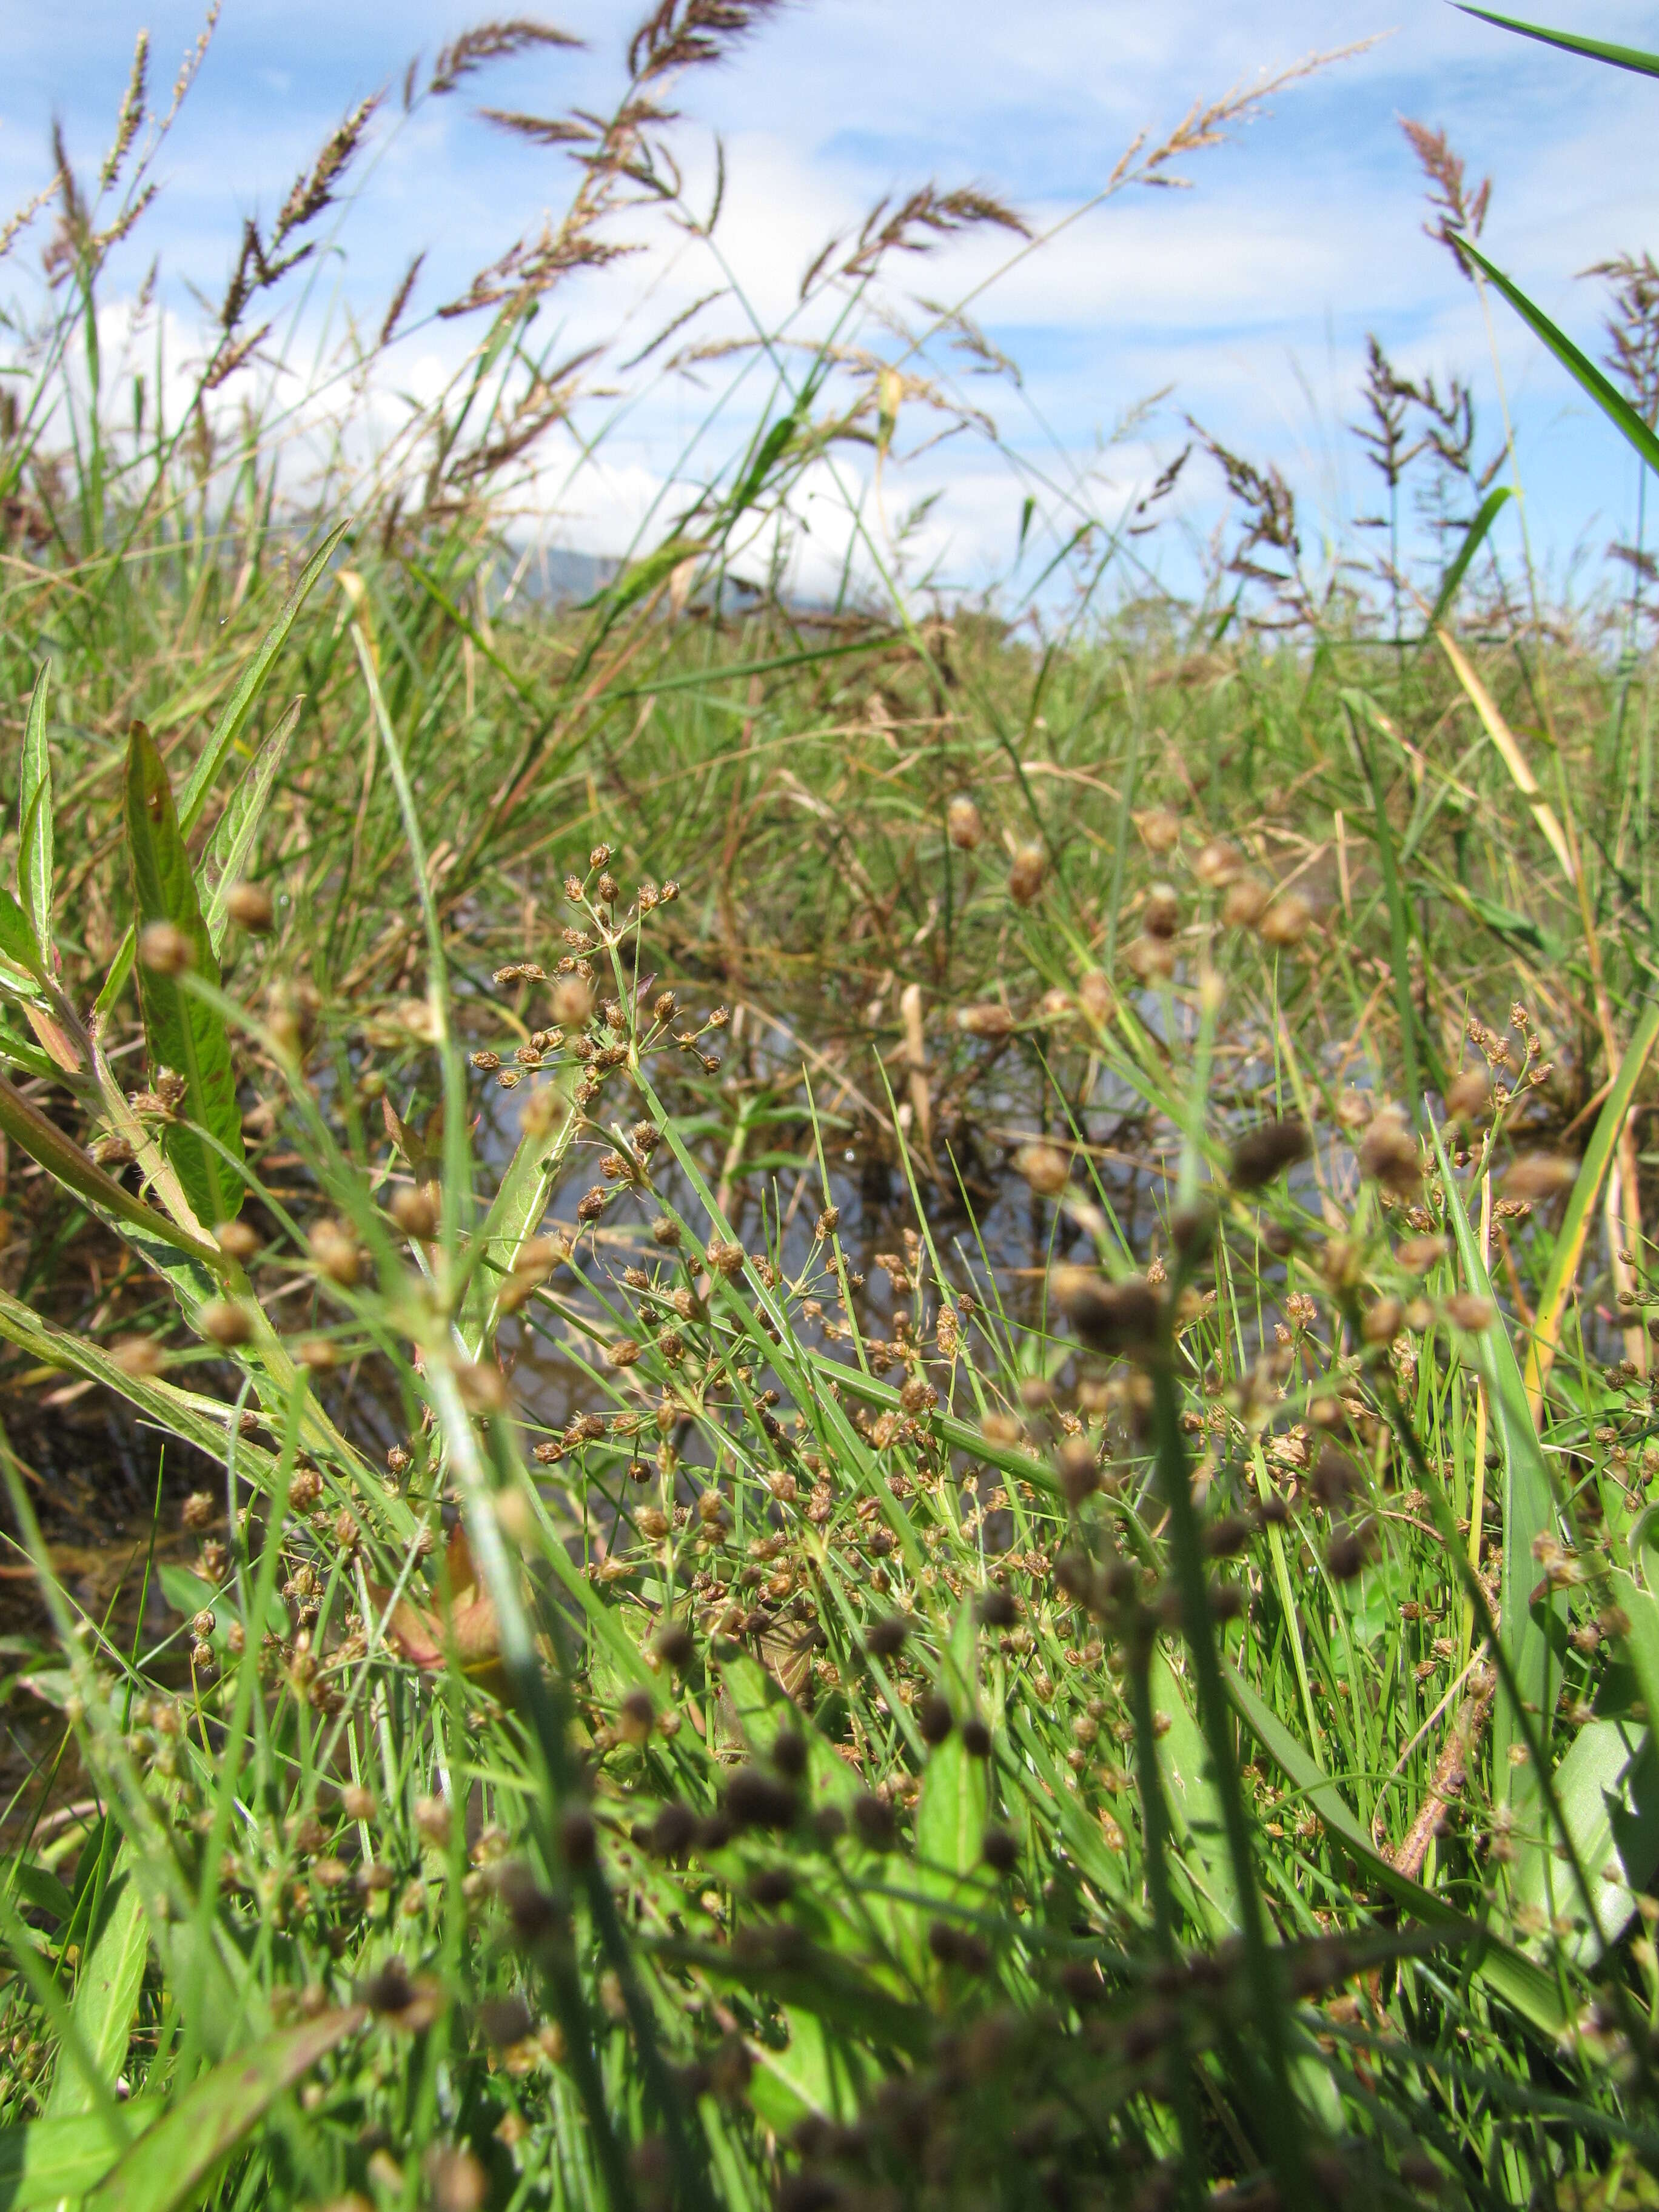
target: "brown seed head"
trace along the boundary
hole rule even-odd
[[[1166,939],[1175,937],[1180,924],[1180,901],[1175,888],[1167,883],[1158,883],[1150,886],[1142,911],[1142,922],[1146,933],[1154,938]]]
[[[1160,858],[1173,851],[1181,839],[1181,817],[1169,806],[1158,805],[1136,817],[1136,828],[1149,854]]]
[[[1374,1117],[1358,1147],[1358,1160],[1363,1173],[1406,1203],[1413,1202],[1420,1193],[1422,1177],[1419,1148],[1398,1110],[1385,1107]]]
[[[1258,921],[1268,904],[1271,895],[1268,886],[1258,878],[1251,875],[1240,875],[1229,884],[1223,903],[1222,920],[1230,927],[1252,927]]]
[[[1097,1025],[1103,1027],[1113,1018],[1116,1010],[1116,994],[1106,972],[1099,968],[1085,971],[1079,980],[1078,991],[1079,1003],[1088,1018]]]
[[[361,1257],[356,1240],[346,1224],[337,1219],[324,1219],[313,1226],[307,1239],[313,1261],[319,1271],[340,1286],[349,1287],[357,1282],[361,1268]]]
[[[168,921],[155,921],[144,926],[138,938],[139,959],[143,967],[155,974],[167,976],[177,975],[193,965],[194,948],[187,933]]]
[[[1260,1190],[1291,1167],[1308,1157],[1311,1148],[1310,1133],[1300,1119],[1292,1116],[1264,1121],[1242,1136],[1233,1150],[1228,1172],[1234,1188],[1245,1192]]]
[[[593,1009],[593,994],[586,983],[577,975],[562,976],[555,985],[552,994],[552,1008],[556,1022],[565,1030],[580,1031],[589,1021]]]
[[[134,1379],[149,1379],[161,1374],[165,1364],[165,1355],[162,1346],[151,1338],[131,1334],[118,1339],[111,1347],[111,1358],[122,1373]]]
[[[1058,1148],[1043,1143],[1023,1146],[1014,1155],[1013,1165],[1034,1192],[1042,1196],[1056,1197],[1066,1188],[1070,1181],[1070,1161]]]
[[[1049,1276],[1050,1294],[1080,1339],[1091,1349],[1104,1354],[1145,1355],[1156,1345],[1162,1306],[1156,1291],[1144,1278],[1133,1277],[1113,1282],[1091,1268],[1066,1264],[1052,1268]]]
[[[270,892],[262,886],[247,883],[237,883],[227,895],[227,908],[232,919],[250,934],[261,936],[270,933],[274,922],[274,906]]]
[[[1037,896],[1042,886],[1046,872],[1046,856],[1041,845],[1027,843],[1018,848],[1012,859],[1008,877],[1008,892],[1016,903],[1023,907],[1030,905]]]
[[[957,1008],[955,1017],[956,1025],[963,1034],[985,1039],[1000,1039],[1011,1034],[1016,1026],[1015,1018],[1007,1008],[996,1002],[984,1002]]]
[[[946,813],[947,836],[951,845],[959,850],[972,851],[981,843],[984,833],[981,817],[975,801],[964,793],[958,793],[950,800]]]
[[[1543,1200],[1571,1189],[1577,1179],[1578,1164],[1568,1157],[1533,1152],[1516,1158],[1504,1177],[1504,1191],[1508,1197],[1527,1202]]]
[[[430,1240],[436,1233],[440,1224],[441,1212],[438,1192],[429,1182],[399,1187],[392,1193],[388,1206],[394,1220],[407,1237],[420,1241]]]
[[[252,1322],[246,1308],[239,1303],[228,1300],[213,1300],[206,1303],[198,1311],[197,1320],[203,1334],[222,1347],[230,1349],[246,1344],[252,1334]]]
[[[1275,948],[1288,948],[1299,943],[1308,932],[1313,921],[1313,911],[1307,901],[1297,893],[1291,891],[1279,894],[1266,909],[1256,926],[1262,941]]]
[[[215,1231],[216,1241],[228,1257],[243,1265],[258,1251],[260,1241],[257,1233],[249,1224],[240,1220],[230,1220],[219,1224]]]
[[[1444,1095],[1448,1114],[1455,1120],[1468,1124],[1478,1124],[1490,1119],[1492,1109],[1492,1087],[1489,1071],[1482,1067],[1463,1071],[1452,1083]]]
[[[1491,1301],[1474,1293],[1461,1292],[1446,1298],[1443,1310],[1449,1318],[1457,1328],[1477,1334],[1492,1326],[1496,1318],[1496,1310]]]
[[[1224,838],[1207,842],[1193,859],[1193,870],[1200,882],[1209,888],[1224,889],[1234,883],[1243,872],[1245,862],[1237,848]]]

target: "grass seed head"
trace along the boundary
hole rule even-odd
[[[197,1320],[203,1334],[224,1349],[234,1349],[247,1344],[254,1332],[252,1317],[241,1303],[217,1298],[208,1302],[199,1310]]]
[[[1578,1164],[1569,1157],[1537,1152],[1520,1156],[1504,1176],[1504,1192],[1508,1198],[1525,1202],[1536,1202],[1559,1195],[1571,1189],[1577,1179]]]
[[[145,925],[139,934],[138,951],[141,964],[150,972],[163,976],[176,976],[193,966],[194,949],[188,934],[171,921],[158,919]]]
[[[1158,805],[1136,817],[1136,827],[1146,851],[1156,858],[1162,858],[1174,851],[1181,839],[1181,817],[1170,807]]]
[[[1046,855],[1041,845],[1028,842],[1019,847],[1013,856],[1008,877],[1008,888],[1011,897],[1021,907],[1030,907],[1036,898],[1043,885],[1047,866]]]
[[[270,891],[261,885],[239,882],[228,892],[226,904],[231,919],[251,935],[262,936],[270,933],[274,923],[274,905]]]
[[[946,812],[947,836],[951,845],[958,850],[973,851],[981,843],[984,835],[983,823],[975,801],[965,793],[958,793],[949,801]]]
[[[1272,895],[1268,887],[1261,878],[1253,875],[1239,875],[1229,883],[1223,902],[1222,917],[1224,923],[1233,927],[1247,927],[1255,926],[1266,910]]]
[[[245,1264],[253,1257],[259,1249],[260,1241],[257,1233],[249,1224],[238,1219],[222,1222],[215,1230],[216,1240],[227,1257],[240,1264]]]
[[[1013,1165],[1036,1194],[1047,1197],[1058,1197],[1067,1187],[1070,1181],[1070,1163],[1066,1155],[1054,1146],[1041,1143],[1024,1146],[1014,1153]]]
[[[999,1040],[1011,1035],[1016,1026],[1015,1018],[1006,1007],[994,1001],[964,1006],[957,1009],[955,1015],[956,1025],[964,1035],[987,1040]]]
[[[1050,1295],[1085,1345],[1098,1353],[1137,1356],[1148,1352],[1156,1343],[1163,1306],[1156,1291],[1145,1278],[1133,1277],[1113,1282],[1092,1269],[1066,1263],[1049,1271]]]
[[[161,1374],[166,1364],[165,1350],[154,1338],[131,1334],[116,1340],[111,1349],[111,1357],[117,1368],[125,1375],[135,1380],[154,1378]]]
[[[1229,1178],[1235,1188],[1244,1193],[1259,1190],[1309,1156],[1312,1144],[1305,1124],[1294,1116],[1266,1120],[1241,1137],[1233,1150],[1229,1166]]]

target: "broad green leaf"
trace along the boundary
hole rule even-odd
[[[287,639],[301,610],[351,524],[349,517],[331,531],[307,566],[238,683],[206,747],[188,779],[179,807],[179,824],[185,836],[196,826],[224,763],[252,712],[272,665]]]
[[[244,773],[213,831],[198,876],[204,916],[216,957],[221,951],[228,921],[228,894],[246,873],[269,800],[300,715],[302,702],[295,700]]]
[[[1169,1723],[1158,1741],[1157,1756],[1176,1836],[1215,1940],[1236,1934],[1241,1923],[1237,1893],[1221,1804],[1212,1779],[1209,1756],[1203,1733],[1188,1705],[1182,1686],[1161,1648],[1152,1660],[1150,1685],[1154,1710]]]
[[[1373,1841],[1322,1767],[1291,1734],[1235,1668],[1223,1665],[1228,1692],[1241,1718],[1332,1833],[1371,1878],[1424,1924],[1443,1930],[1449,1943],[1475,1954],[1474,1975],[1550,2038],[1560,2033],[1571,2018],[1556,1977],[1468,1919],[1411,1877],[1401,1873]]]
[[[170,2212],[191,2201],[225,2157],[240,2145],[278,2098],[362,2024],[366,2014],[356,2007],[336,2010],[272,2036],[246,2052],[227,2059],[195,2081],[123,2157],[87,2202],[88,2212]]]
[[[193,875],[164,764],[143,723],[135,721],[131,728],[127,763],[125,814],[137,926],[140,930],[155,922],[172,923],[190,945],[195,973],[215,986],[219,979],[216,957],[198,904]],[[241,1127],[228,1034],[220,1013],[184,988],[179,977],[140,966],[140,994],[152,1079],[165,1066],[185,1079],[184,1114],[210,1132],[237,1162],[243,1157]],[[161,1146],[200,1221],[209,1228],[234,1217],[242,1202],[243,1183],[196,1132],[180,1121],[165,1128]]]
[[[26,2212],[77,2202],[107,2175],[119,2154],[103,2120],[94,2116],[39,2120],[0,2128],[0,2204],[8,2212]],[[135,2136],[140,2136],[165,2110],[163,2099],[145,2097],[123,2106],[123,2118]]]
[[[1489,532],[1503,506],[1512,496],[1510,487],[1499,485],[1490,491],[1472,521],[1455,556],[1447,570],[1438,594],[1419,641],[1419,651],[1425,645],[1450,608],[1473,558]]]
[[[70,1893],[56,1874],[27,1860],[14,1859],[8,1873],[17,1894],[33,1907],[48,1912],[61,1922],[68,1921],[74,1908]]]
[[[40,954],[51,958],[54,863],[54,819],[46,714],[50,664],[43,661],[34,686],[27,717],[20,772],[18,887],[21,903],[28,916]]]
[[[1598,1719],[1585,1723],[1554,1771],[1554,1787],[1566,1830],[1589,1880],[1597,1924],[1595,1934],[1580,1932],[1569,1947],[1583,1965],[1590,1965],[1627,1925],[1659,1860],[1659,1759],[1648,1729],[1627,1720]],[[1551,1920],[1561,1913],[1582,1923],[1581,1899],[1569,1864],[1548,1851],[1537,1851],[1522,1860],[1516,1885],[1516,1902],[1543,1911]]]
[[[1552,1676],[1552,1652],[1545,1619],[1565,1614],[1564,1596],[1547,1592],[1535,1609],[1530,1601],[1540,1576],[1534,1546],[1554,1529],[1554,1500],[1521,1371],[1507,1332],[1499,1320],[1474,1337],[1476,1363],[1485,1384],[1492,1429],[1504,1461],[1503,1553],[1498,1632],[1522,1699],[1545,1735],[1559,1685]],[[1512,1763],[1511,1750],[1524,1748],[1524,1736],[1505,1687],[1500,1684],[1493,1711],[1494,1785],[1532,1829],[1542,1808],[1539,1778],[1529,1763]],[[1437,1127],[1432,1130],[1448,1216],[1468,1290],[1495,1304],[1494,1292]]]
[[[988,1816],[988,1763],[971,1757],[964,1747],[960,1729],[957,1729],[929,1752],[915,1822],[916,1856],[923,1869],[948,1877],[943,1887],[949,1893],[981,1866],[983,1839]],[[963,1699],[974,1693],[975,1629],[972,1607],[965,1604],[959,1611],[951,1640],[951,1656]]]
[[[863,2093],[874,2069],[872,2062],[854,2046],[830,2035],[811,2010],[787,2006],[781,2008],[790,2037],[782,2050],[758,2041],[755,2046],[756,2069],[750,2084],[750,2098],[763,2123],[784,2136],[810,2116],[848,2125],[856,2120]]]
[[[1659,76],[1659,54],[1571,34],[1514,19],[1457,0],[1460,11],[1496,26],[1566,52],[1637,73]]]
[[[1458,236],[1458,251],[1480,269],[1491,283],[1553,354],[1650,468],[1659,471],[1659,438],[1619,392],[1598,367],[1523,293],[1467,239]]]
[[[118,1857],[94,1937],[80,1971],[71,2014],[81,2039],[105,2087],[112,2090],[123,2067],[149,1954],[149,1924],[137,1881],[125,1852]],[[51,2121],[92,2112],[96,2101],[94,2088],[76,2066],[61,2056],[43,2117]]]
[[[28,917],[12,893],[0,886],[0,953],[31,975],[44,977],[44,967],[35,933]]]
[[[0,1130],[64,1187],[86,1201],[95,1211],[142,1237],[152,1238],[219,1268],[223,1259],[217,1249],[196,1237],[118,1183],[52,1121],[21,1095],[4,1075],[0,1075]]]

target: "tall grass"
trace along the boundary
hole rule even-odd
[[[733,583],[787,541],[799,473],[951,395],[871,331],[884,262],[930,233],[1019,220],[983,193],[930,191],[878,212],[818,272],[842,320],[804,364],[763,332],[779,381],[725,469],[580,608],[511,592],[513,473],[574,402],[526,336],[539,295],[609,252],[617,214],[678,189],[647,105],[763,13],[690,2],[641,28],[613,119],[505,118],[584,154],[570,212],[478,277],[467,301],[493,319],[465,374],[353,489],[299,514],[278,501],[274,418],[228,454],[215,401],[359,152],[370,116],[348,117],[270,229],[246,238],[196,402],[181,422],[116,434],[96,346],[103,262],[143,195],[143,56],[99,197],[62,170],[37,381],[7,422],[6,682],[18,794],[0,941],[7,1220],[3,1460],[15,1551],[40,1604],[3,1646],[23,1771],[5,1814],[0,2203],[288,2205],[1640,2204],[1652,2190],[1658,1620],[1645,1560],[1658,1454],[1649,1377],[1653,804],[1646,669],[1550,629],[1493,559],[1492,480],[1448,437],[1462,550],[1373,599],[1306,575],[1288,488],[1214,443],[1241,525],[1201,603],[1110,591],[1129,539],[1055,526],[1076,605],[945,611],[905,584],[821,605]],[[52,1435],[95,1398],[166,1445],[152,1519],[117,1590],[76,1583]],[[1244,112],[1236,95],[1127,156],[1110,188],[1155,178]],[[440,56],[422,99],[544,33],[491,25]],[[1430,406],[1376,362],[1381,422]],[[1409,466],[1390,428],[1376,446],[1393,496]]]

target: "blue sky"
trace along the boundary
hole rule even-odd
[[[1583,341],[1598,345],[1599,297],[1577,272],[1651,235],[1659,84],[1573,61],[1472,21],[1436,0],[1129,4],[1115,0],[825,0],[786,10],[730,64],[690,74],[678,88],[687,173],[705,179],[714,132],[725,137],[731,183],[720,242],[763,317],[782,313],[821,239],[889,190],[977,180],[1045,226],[1097,191],[1133,132],[1170,125],[1191,102],[1316,50],[1377,37],[1370,50],[1285,92],[1231,143],[1184,163],[1192,191],[1120,197],[1081,221],[975,302],[987,333],[1024,369],[1024,390],[976,388],[1017,456],[1056,481],[1090,473],[1103,511],[1114,511],[1182,441],[1185,411],[1295,484],[1311,545],[1376,503],[1351,437],[1366,331],[1374,328],[1408,372],[1464,373],[1477,389],[1488,448],[1500,434],[1492,348],[1474,293],[1421,232],[1420,180],[1397,125],[1401,113],[1446,126],[1475,174],[1494,178],[1488,250]],[[153,254],[181,342],[197,317],[191,291],[220,295],[245,213],[270,214],[342,109],[461,30],[480,11],[441,0],[229,0],[198,85],[158,165],[165,193],[111,277],[112,301],[133,295]],[[545,12],[588,46],[503,64],[381,136],[304,317],[314,336],[329,298],[374,325],[411,252],[428,252],[415,308],[434,307],[569,187],[561,157],[507,140],[474,118],[478,102],[544,112],[613,100],[635,8],[577,0]],[[199,27],[199,12],[174,0],[80,0],[57,9],[9,0],[0,109],[0,204],[16,204],[46,177],[48,118],[60,113],[76,161],[96,166],[141,24],[152,31],[158,92]],[[1534,541],[1558,575],[1630,528],[1636,470],[1559,372],[1499,307],[1493,335],[1516,424]],[[616,551],[666,477],[708,393],[659,386],[611,436],[605,468],[575,485],[555,470],[539,486],[554,539]],[[1011,553],[1023,494],[1019,477],[980,441],[963,439],[915,464],[915,486],[941,495],[921,534],[946,577],[971,584],[997,572]],[[709,284],[706,252],[658,228],[649,252],[557,295],[550,310],[572,345],[627,323],[641,338]],[[417,325],[392,364],[392,381],[424,392],[458,362],[477,325]],[[975,240],[905,267],[898,290],[953,299],[1002,258]],[[1558,0],[1547,19],[1589,33],[1659,45],[1652,10]],[[1127,441],[1101,449],[1125,414],[1165,386],[1175,389]],[[0,297],[24,289],[42,233],[0,268]],[[1207,527],[1214,506],[1197,471],[1181,502],[1189,528]]]

